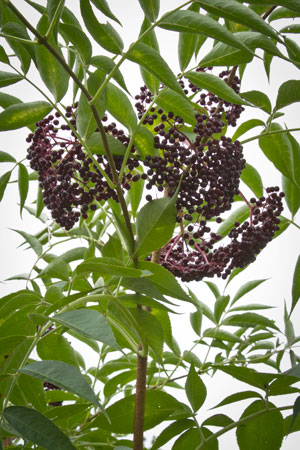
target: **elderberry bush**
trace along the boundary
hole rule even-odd
[[[239,224],[229,233],[230,244],[220,244],[221,236],[212,230],[210,222],[222,223],[221,215],[232,208],[235,196],[239,195],[240,175],[246,164],[240,142],[224,135],[228,126],[234,127],[244,107],[227,102],[209,92],[205,92],[192,83],[180,78],[179,83],[186,96],[194,98],[196,124],[191,130],[182,117],[153,104],[153,95],[144,85],[135,99],[138,118],[154,133],[153,152],[141,159],[135,147],[131,147],[130,156],[126,161],[126,168],[121,181],[122,193],[130,189],[133,183],[144,180],[147,193],[145,199],[150,202],[160,194],[171,197],[178,191],[176,200],[177,216],[177,234],[160,250],[159,263],[183,281],[198,281],[205,277],[219,276],[225,279],[235,267],[242,268],[254,261],[257,255],[273,237],[278,228],[280,214],[283,208],[278,187],[265,189],[269,196],[249,201],[250,221]],[[70,230],[80,218],[87,219],[90,211],[94,211],[109,199],[119,202],[116,192],[110,185],[107,178],[113,181],[111,168],[105,156],[96,155],[92,159],[83,149],[76,132],[77,103],[65,109],[69,124],[61,124],[59,113],[51,115],[37,123],[36,131],[28,136],[29,147],[27,157],[30,161],[31,168],[38,172],[44,203],[51,211],[53,219],[66,230]],[[113,122],[104,126],[105,133],[120,141],[127,148],[130,142],[129,136]],[[235,75],[230,82],[235,92],[239,93],[240,79]],[[118,173],[122,167],[123,156],[115,155],[114,162]],[[222,71],[218,77],[229,83],[230,71]],[[105,124],[108,119],[106,114],[102,119]],[[202,72],[210,69],[198,68]]]

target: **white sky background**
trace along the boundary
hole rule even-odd
[[[230,283],[227,293],[233,295],[242,284],[250,280],[268,278],[268,280],[242,299],[240,304],[261,303],[277,306],[272,310],[267,310],[266,315],[276,321],[283,331],[283,308],[285,299],[289,307],[291,303],[291,289],[293,272],[299,252],[299,230],[291,226],[282,235],[264,249],[257,261]],[[34,251],[15,248],[22,242],[22,238],[8,228],[20,229],[33,234],[42,228],[42,224],[33,218],[24,210],[22,221],[19,216],[17,184],[10,184],[0,205],[1,220],[0,225],[0,246],[2,258],[0,269],[0,281],[13,275],[29,271],[35,260]],[[274,106],[279,86],[288,79],[299,79],[299,72],[293,65],[275,57],[272,63],[270,85],[265,74],[262,61],[257,59],[247,67],[242,82],[241,91],[260,90],[267,94]],[[127,49],[130,43],[136,40],[144,16],[137,0],[109,0],[109,5],[124,26],[120,28],[116,23],[111,22],[121,35]],[[209,394],[208,400],[199,416],[200,422],[213,413],[206,411],[232,392],[249,389],[245,384],[233,381],[229,376],[222,374],[215,376],[211,381],[208,377],[204,378]],[[257,140],[244,146],[244,153],[248,162],[256,167],[262,176],[265,187],[277,184],[281,187],[281,177],[259,148]],[[182,350],[188,350],[196,338],[189,324],[188,317],[193,308],[185,304],[180,307],[181,315],[172,318],[173,328],[177,340]],[[177,51],[178,33],[157,29],[157,33],[162,55],[176,74],[180,72],[177,60]],[[26,155],[27,146],[25,139],[28,131],[9,131],[1,134],[1,150],[11,153],[18,161]],[[137,65],[126,61],[121,67],[127,85],[134,98],[143,83]],[[19,83],[3,90],[25,101],[41,100],[40,94],[27,84]],[[299,103],[284,109],[285,115],[279,122],[291,128],[299,127]],[[214,298],[204,282],[188,284],[200,299],[213,308]],[[245,401],[214,412],[224,412],[236,420],[250,401]],[[236,450],[237,446],[233,432],[225,435],[220,442],[220,450]],[[250,118],[268,119],[266,113],[249,107],[243,114],[237,125]],[[24,287],[24,283],[14,281],[0,285],[1,296]],[[35,23],[38,14],[21,0],[15,2],[31,22]],[[172,0],[161,0],[161,13],[179,6],[184,1]],[[300,439],[293,433],[283,444],[283,450],[292,450]],[[275,405],[289,404],[295,400],[295,395],[283,398],[273,398]],[[79,17],[79,1],[67,0],[66,5]],[[292,315],[296,336],[299,332],[299,305]],[[96,365],[95,354],[88,355],[85,347],[84,354],[88,365]],[[95,44],[93,55],[104,54],[111,55]],[[12,167],[7,164],[0,164],[1,175]],[[204,46],[200,52],[198,60],[202,59],[209,47]],[[35,200],[36,186],[30,188],[30,199]],[[287,23],[283,20],[272,23],[280,29]],[[39,83],[36,73],[31,69],[28,75]],[[260,127],[245,135],[246,138],[259,133]],[[222,291],[225,283],[215,278],[214,280]],[[213,73],[218,74],[224,68],[216,68]],[[241,185],[241,189],[247,196],[249,191]],[[97,15],[102,22],[107,20],[101,14]],[[203,360],[204,355],[196,352],[199,358]],[[285,359],[286,368],[289,368],[289,360]],[[8,70],[7,66],[1,65],[1,70]],[[290,218],[290,213],[286,210],[284,214]],[[300,137],[299,132],[293,134],[296,138]],[[195,67],[195,61],[191,61],[191,67]],[[172,391],[173,395],[178,395],[178,391]],[[154,434],[150,429],[149,436]],[[294,40],[298,37],[292,34]]]

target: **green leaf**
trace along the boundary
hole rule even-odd
[[[260,137],[259,142],[260,147],[266,156],[283,175],[294,181],[293,149],[290,142],[288,137],[283,132],[278,134],[273,134]],[[276,123],[272,123],[269,130],[271,132],[278,131],[282,130],[282,127]]]
[[[27,197],[29,185],[28,174],[26,167],[21,163],[19,163],[18,183],[20,202],[20,214],[22,214],[22,211]]]
[[[252,166],[248,163],[247,162],[245,168],[242,172],[241,175],[241,179],[252,191],[258,198],[262,196],[263,194],[263,183],[260,175],[258,171]]]
[[[0,177],[0,201],[1,201],[4,195],[5,190],[10,179],[12,171],[8,171]]]
[[[168,30],[175,31],[201,34],[215,39],[218,41],[224,42],[232,46],[247,52],[248,53],[252,53],[250,49],[225,28],[217,22],[208,16],[205,16],[192,11],[182,10],[169,14],[164,20],[162,19],[159,25],[160,27]]]
[[[246,383],[261,389],[265,390],[267,384],[269,384],[278,375],[267,373],[260,373],[254,370],[247,367],[229,365],[227,366],[218,366],[217,369],[230,375],[238,380]],[[222,401],[221,403],[216,406],[219,406],[230,403]],[[247,397],[243,397],[233,400],[236,401],[245,398],[249,398],[248,395]],[[229,396],[233,399],[233,395]]]
[[[300,188],[293,183],[290,179],[284,176],[282,176],[282,185],[283,191],[285,195],[285,200],[290,211],[293,217],[294,217],[299,209],[300,205]]]
[[[166,112],[173,112],[175,116],[179,116],[183,118],[186,123],[194,125],[196,123],[195,114],[196,113],[190,101],[185,97],[169,89],[162,89],[156,98],[156,103]]]
[[[99,132],[95,132],[88,136],[86,140],[86,144],[91,152],[97,154],[101,154],[105,155],[106,154],[105,147],[103,142],[102,137]],[[115,155],[124,155],[126,151],[126,148],[119,140],[112,136],[106,134],[106,138],[110,149],[112,154]]]
[[[216,300],[214,307],[214,315],[216,319],[216,322],[219,323],[219,321],[224,311],[227,306],[230,299],[230,296],[226,295],[227,296],[219,296]]]
[[[62,257],[55,257],[46,267],[39,275],[40,277],[44,276],[52,278],[57,278],[61,280],[68,281],[69,281],[69,267],[67,263],[60,258]]]
[[[236,432],[237,439],[240,450],[253,450],[253,438],[255,435],[255,448],[258,450],[262,450],[267,448],[271,450],[279,450],[281,446],[284,433],[284,423],[282,415],[279,410],[275,410],[254,418],[238,426]],[[258,412],[266,409],[265,401],[257,400],[246,408],[241,417],[241,419]],[[268,401],[268,409],[277,407]]]
[[[166,269],[162,266],[158,264],[146,261],[140,261],[138,264],[138,269],[151,273],[147,278],[152,283],[165,295],[178,299],[191,302],[190,298],[184,291],[172,273],[171,273]]]
[[[93,426],[105,429],[116,433],[127,434],[132,433],[134,421],[135,395],[130,395],[116,402],[107,408],[107,413],[111,420],[111,424],[109,424],[103,415],[99,415],[93,422]],[[145,412],[144,431],[148,430],[159,424],[168,418],[173,411],[178,410],[183,411],[180,403],[175,398],[163,391],[159,390],[148,390],[146,395]]]
[[[219,289],[215,283],[209,281],[205,281],[205,283],[209,288],[214,295],[216,299],[221,295]]]
[[[67,92],[69,83],[69,76],[61,64],[51,52],[46,48],[42,44],[37,46],[36,47],[36,62],[39,73],[43,81],[47,87],[54,97],[55,101],[57,102],[61,100]],[[48,20],[46,16],[42,16],[42,17],[38,24],[37,28],[40,33],[46,33],[49,25]],[[63,60],[63,56],[60,50],[51,39],[51,45],[55,47],[56,50],[60,55]]]
[[[278,8],[277,8],[272,12],[268,18],[269,23],[270,22],[283,18],[292,18],[299,17],[299,14],[298,14],[292,10],[287,7],[280,7]],[[276,3],[275,1],[274,4]]]
[[[161,362],[163,353],[164,335],[162,326],[157,318],[147,311],[139,309],[132,309],[131,312],[137,321],[145,338],[149,345],[152,349],[158,360]]]
[[[200,444],[203,444],[206,450],[218,450],[218,441],[215,439],[211,440],[209,443],[205,444],[205,441],[202,440],[199,430],[196,428],[191,428],[183,433],[175,442],[171,450],[184,450],[188,448],[190,450],[197,450]],[[201,432],[204,438],[209,438],[213,433],[205,427],[201,427]]]
[[[153,155],[153,157],[156,153],[156,150],[154,146],[154,137],[152,133],[146,128],[143,126],[139,126],[136,130],[134,134],[134,145],[138,152],[142,160],[144,160],[146,155]]]
[[[226,331],[219,328],[209,328],[204,331],[203,336],[204,337],[208,337],[222,341],[226,341],[235,343],[239,343],[243,341],[241,338],[235,334]]]
[[[233,423],[233,420],[226,415],[222,414],[216,414],[206,419],[202,424],[203,427],[205,425],[210,426],[225,427]]]
[[[0,87],[3,87],[11,85],[23,79],[22,76],[15,74],[10,72],[0,71]]]
[[[246,304],[248,305],[244,305],[233,308],[230,308],[230,311],[244,311],[268,309],[274,308],[274,306],[270,306],[261,304]]]
[[[89,65],[92,54],[92,47],[90,42],[85,33],[78,27],[74,25],[70,24],[65,24],[61,23],[59,27],[61,31],[74,46],[79,53],[84,63],[87,65]]]
[[[4,131],[18,129],[32,124],[42,119],[52,110],[52,106],[48,102],[42,101],[34,101],[36,102],[20,103],[14,104],[8,107],[0,113],[0,131]]]
[[[19,230],[13,229],[11,230],[14,231],[21,235],[29,245],[35,252],[38,256],[41,256],[43,249],[42,245],[38,239],[34,236],[30,234]]]
[[[144,82],[152,94],[156,95],[158,93],[160,84],[159,80],[143,67],[141,65],[140,68],[141,74]],[[157,38],[155,33],[155,29],[150,30],[147,34],[143,37],[141,42],[151,47],[159,52],[159,46]],[[139,37],[144,34],[146,30],[148,30],[151,26],[151,22],[145,17],[140,30]]]
[[[138,43],[133,46],[128,55],[127,58],[143,67],[147,70],[153,75],[162,83],[182,96],[184,96],[184,93],[172,71],[164,60],[160,55],[158,51],[148,45],[142,43]]]
[[[171,439],[184,431],[194,426],[194,422],[192,420],[188,419],[179,419],[181,420],[177,420],[168,426],[159,434],[155,440],[153,445],[150,450],[156,450],[161,449],[163,445],[168,443]]]
[[[271,328],[278,330],[278,327],[276,326],[274,321],[267,318],[261,315],[254,313],[245,313],[243,314],[227,316],[225,320],[222,323],[225,325],[235,326],[248,327],[255,327],[258,325]]]
[[[233,141],[237,139],[248,131],[258,126],[262,126],[265,127],[265,123],[262,120],[258,119],[251,119],[247,121],[242,123],[237,129],[233,135],[232,138]]]
[[[246,283],[240,287],[232,300],[231,305],[232,305],[243,296],[249,292],[254,289],[262,283],[268,279],[259,279],[261,280],[256,280],[250,281]]]
[[[288,432],[287,434],[285,431],[284,435],[286,435],[290,434],[291,430],[293,429],[293,425],[294,425],[296,420],[299,415],[300,411],[300,397],[297,397],[293,406],[293,413],[292,418]]]
[[[286,37],[285,36],[284,40],[287,52],[291,62],[299,69],[300,65],[300,46],[293,40]]]
[[[139,3],[149,21],[151,22],[155,22],[158,16],[160,7],[160,0],[139,0]]]
[[[96,311],[85,309],[75,309],[77,310],[68,311],[54,316],[53,320],[87,337],[104,343],[114,348],[118,348],[113,334],[111,328],[105,319],[101,314]]]
[[[299,255],[294,271],[292,289],[292,303],[291,312],[292,312],[296,305],[300,297],[300,257]]]
[[[12,406],[5,409],[3,414],[7,422],[26,440],[28,440],[49,450],[53,450],[55,448],[62,450],[76,450],[67,436],[50,420],[37,411],[23,406]]]
[[[145,205],[140,211],[137,217],[136,227],[137,231],[137,237],[134,255],[139,256],[147,255],[153,251],[157,250],[163,246],[172,236],[175,225],[175,221],[177,213],[176,206],[176,195],[169,197],[153,200]]]
[[[241,223],[245,221],[249,216],[250,212],[249,208],[247,205],[243,205],[234,211],[228,218],[224,220],[217,231],[217,233],[222,235],[224,238],[234,227],[234,223],[237,222]]]
[[[196,333],[199,337],[201,333],[202,319],[202,312],[200,308],[196,311],[191,313],[190,314],[190,322],[193,329],[195,333]]]
[[[0,47],[0,62],[3,62],[5,64],[9,64],[9,59],[5,51],[5,50],[1,44]]]
[[[102,258],[98,258],[94,257],[86,260],[78,266],[77,265],[76,272],[78,274],[94,272],[93,273],[105,274],[128,277],[133,278],[138,278],[151,275],[151,273],[147,270],[141,270],[134,268],[129,268],[124,266],[121,261],[117,259],[104,257]]]
[[[248,7],[241,4],[236,1],[226,0],[195,0],[204,9],[213,15],[218,17],[222,17],[236,23],[244,25],[252,30],[257,31],[278,41],[281,41],[276,31],[269,25],[265,21],[262,17],[261,17],[254,11]]]
[[[105,73],[108,74],[114,69],[116,64],[112,60],[112,59],[106,56],[102,55],[98,55],[93,57],[92,56],[90,63],[91,65],[96,67]],[[114,72],[113,78],[124,90],[128,92],[123,76],[120,70],[116,69]]]
[[[26,305],[35,304],[40,302],[41,296],[34,292],[29,290],[22,290],[8,295],[0,299],[0,319]]]
[[[80,96],[77,114],[77,126],[79,134],[85,139],[92,134],[96,130],[98,126],[95,118],[88,101],[88,100],[82,91]],[[104,74],[101,70],[97,70],[91,74],[87,81],[87,85],[90,93],[94,95],[105,78]],[[105,90],[98,99],[95,105],[101,119],[106,109],[107,101],[107,95]],[[100,137],[100,133],[98,133],[99,139]]]
[[[39,341],[36,348],[37,349],[37,353],[42,360],[54,360],[63,361],[68,364],[78,367],[78,360],[75,352],[73,348],[66,338],[63,335],[52,333],[47,334],[41,339]],[[59,349],[59,351],[56,350]]]
[[[300,25],[298,24],[290,24],[280,29],[280,33],[291,33],[296,34],[300,33]]]
[[[196,50],[198,42],[198,36],[193,33],[179,33],[178,50],[178,55],[180,68],[183,73],[189,64]],[[193,3],[187,9],[195,12],[199,12],[200,5]]]
[[[300,101],[300,81],[298,80],[289,80],[285,82],[279,87],[277,98],[276,101],[276,105],[274,111],[277,111],[289,105]]]
[[[252,391],[242,391],[244,392],[239,392],[231,395],[227,397],[215,406],[212,409],[229,404],[244,400],[250,398],[257,397],[261,398],[261,396],[259,393]]]
[[[88,31],[97,43],[106,50],[112,53],[117,54],[121,54],[124,46],[123,42],[121,38],[114,28],[108,23],[104,24],[99,23],[96,17],[90,4],[89,0],[80,0],[80,5],[81,15]]]
[[[184,75],[194,84],[200,88],[204,89],[216,95],[227,102],[231,102],[235,104],[245,104],[250,105],[248,102],[243,100],[225,81],[221,79],[217,76],[207,73],[203,72],[194,72],[190,71]]]
[[[5,109],[10,106],[17,103],[22,103],[22,101],[16,97],[6,93],[2,92],[0,92],[0,106]]]
[[[126,94],[125,94],[116,86],[111,83],[109,83],[107,87],[107,108],[110,113],[116,119],[132,132],[135,128],[137,124],[137,119],[136,114]]]
[[[240,93],[241,97],[242,97],[251,103],[269,114],[271,114],[272,108],[271,102],[270,101],[266,94],[260,91],[254,90],[246,92]]]
[[[203,404],[205,400],[207,395],[207,391],[205,386],[201,378],[197,373],[195,369],[193,364],[191,364],[187,379],[185,384],[185,388],[186,394],[194,412],[196,412],[200,409]]]
[[[92,3],[105,15],[115,21],[119,24],[121,25],[120,21],[117,18],[112,12],[110,9],[108,4],[106,0],[92,0]]]
[[[43,380],[51,383],[69,392],[71,392],[83,398],[97,406],[101,406],[96,396],[92,390],[89,384],[79,370],[73,366],[62,361],[45,360],[32,363],[22,368],[20,371],[26,374]]]

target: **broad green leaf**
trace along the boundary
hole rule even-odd
[[[258,171],[252,166],[248,163],[246,163],[246,165],[241,174],[241,179],[252,191],[258,198],[262,196],[263,194],[263,183],[260,175]]]
[[[296,305],[300,297],[300,257],[299,255],[294,271],[292,289],[292,303],[291,312],[292,312]]]
[[[93,422],[93,426],[98,427],[117,433],[127,434],[132,433],[134,420],[135,395],[130,395],[116,402],[107,408],[107,413],[111,420],[111,424],[109,424],[103,415],[99,415]],[[148,390],[146,394],[145,414],[144,431],[148,430],[161,423],[168,418],[173,411],[178,410],[184,412],[181,405],[174,397],[160,390]]]
[[[0,319],[11,313],[17,310],[23,306],[37,303],[41,300],[41,296],[34,292],[29,290],[23,290],[12,293],[0,299]]]
[[[257,303],[259,304],[249,304],[236,307],[230,309],[231,313],[233,311],[246,311],[268,309],[274,308],[274,306],[265,305],[261,304]]]
[[[138,64],[143,67],[147,70],[158,79],[162,83],[166,86],[183,96],[184,96],[182,89],[179,84],[175,76],[172,71],[164,60],[160,55],[158,51],[148,45],[142,43],[138,43],[132,47],[127,57],[130,60]]]
[[[209,288],[214,295],[216,299],[221,295],[218,287],[215,283],[209,281],[205,281],[205,283]]]
[[[292,18],[299,17],[299,14],[298,14],[294,11],[283,6],[283,7],[276,8],[273,12],[269,15],[268,20],[270,22],[280,19],[285,18]],[[274,4],[276,3],[275,1]]]
[[[293,155],[293,150],[290,142],[288,137],[283,133],[279,133],[277,134],[273,134],[260,137],[259,142],[260,147],[265,155],[283,175],[287,177],[293,181],[298,181],[294,178]],[[271,132],[281,131],[282,127],[277,123],[272,123],[269,130]]]
[[[231,395],[227,397],[215,406],[212,409],[229,404],[244,400],[250,398],[257,397],[261,398],[261,396],[259,393],[252,391],[242,391],[244,392],[239,392]]]
[[[218,41],[224,42],[232,46],[252,54],[251,50],[224,27],[208,16],[205,16],[192,11],[184,10],[180,10],[170,14],[164,19],[162,19],[159,25],[162,28],[174,31],[193,33],[201,34],[215,39]]]
[[[9,64],[9,59],[5,51],[5,50],[1,44],[0,47],[0,62],[3,62],[5,64]]]
[[[197,450],[200,444],[205,444],[201,437],[199,430],[196,428],[191,428],[184,432],[175,442],[171,450],[186,450],[187,448],[190,450]],[[218,442],[215,438],[208,443],[203,447],[207,450],[218,450]],[[204,438],[208,438],[213,434],[210,430],[205,427],[201,427],[201,432]]]
[[[136,371],[135,369],[133,370],[125,370],[121,372],[117,375],[111,378],[105,382],[104,391],[103,391],[106,398],[110,398],[112,396],[118,391],[119,387],[123,387],[124,386],[130,382],[136,379]]]
[[[137,321],[145,338],[149,345],[152,349],[158,360],[161,362],[162,358],[164,339],[164,334],[162,326],[157,318],[147,311],[139,309],[132,309],[131,312]]]
[[[3,87],[11,85],[23,79],[22,76],[10,72],[0,71],[0,87]]]
[[[54,448],[62,450],[76,450],[69,439],[53,422],[37,411],[23,406],[12,406],[5,409],[3,414],[7,422],[26,440],[28,440],[49,450],[53,450]]]
[[[98,126],[95,118],[88,101],[84,93],[81,93],[79,101],[78,109],[77,114],[77,125],[78,131],[83,138],[85,139],[92,134],[96,130]],[[105,78],[104,74],[101,70],[97,70],[91,74],[87,81],[87,85],[90,93],[94,95]],[[101,119],[106,109],[107,101],[107,94],[105,90],[97,100],[95,106]],[[101,133],[98,133],[99,138]]]
[[[262,17],[261,17],[254,11],[248,7],[241,4],[236,1],[226,0],[195,0],[204,9],[208,12],[218,17],[222,17],[236,23],[244,25],[252,30],[257,31],[278,41],[280,41],[279,37],[275,30],[269,25],[265,21]]]
[[[197,308],[199,307],[204,315],[211,321],[214,323],[216,323],[216,321],[213,313],[206,303],[199,300],[193,292],[189,289],[188,290],[189,294],[192,301]]]
[[[276,105],[274,111],[277,111],[293,103],[298,102],[300,101],[300,81],[298,80],[291,80],[284,82],[279,88],[277,97],[276,101]]]
[[[143,126],[139,126],[136,130],[134,134],[134,146],[137,150],[142,160],[144,160],[146,155],[155,155],[157,150],[155,149],[154,144],[154,140],[153,135],[148,129]]]
[[[180,68],[183,73],[189,64],[196,50],[198,42],[198,36],[193,33],[179,33],[178,50],[178,55]],[[187,9],[198,13],[200,6],[196,3],[192,3]]]
[[[267,448],[270,450],[279,450],[281,447],[282,441],[284,434],[284,423],[281,411],[275,410],[254,418],[242,424],[238,425],[236,432],[237,439],[240,450],[253,450],[253,437],[255,437],[255,448],[258,450],[262,450]],[[264,400],[257,400],[245,409],[241,417],[241,419],[258,412],[267,409]],[[268,409],[275,408],[277,407],[268,401]]]
[[[78,266],[77,265],[76,272],[77,274],[88,273],[93,272],[91,273],[107,274],[111,275],[128,277],[133,278],[138,278],[151,275],[151,272],[147,270],[141,270],[134,268],[129,268],[124,266],[121,261],[117,259],[104,257],[102,258],[97,258],[93,257],[95,258],[90,258],[85,261]]]
[[[300,205],[300,188],[293,183],[290,179],[284,176],[282,176],[282,188],[285,195],[285,200],[290,211],[293,217],[294,217],[299,209]]]
[[[253,54],[240,50],[233,46],[225,44],[222,42],[218,42],[199,63],[201,67],[213,65],[217,66],[230,65],[236,65],[250,62],[253,58]],[[255,51],[256,48],[262,48],[269,55],[275,55],[284,59],[284,56],[278,49],[271,39],[259,33],[251,31],[241,31],[233,34],[249,48]]]
[[[147,278],[150,281],[165,295],[178,299],[191,302],[190,298],[184,291],[174,276],[166,269],[161,265],[146,261],[140,261],[138,264],[138,268],[144,271],[151,273]]]
[[[46,267],[39,275],[40,277],[47,276],[45,277],[56,278],[66,281],[69,281],[69,268],[68,264],[64,261],[63,261],[61,257],[55,257]]]
[[[196,412],[200,409],[203,404],[205,400],[207,395],[207,391],[205,386],[201,378],[197,373],[195,369],[193,364],[191,364],[190,368],[185,385],[186,394],[194,412]]]
[[[217,233],[222,235],[224,238],[234,227],[234,223],[237,222],[241,223],[243,222],[249,217],[250,213],[249,207],[247,205],[243,205],[234,211],[228,218],[223,221],[218,230]]]
[[[201,333],[202,319],[202,312],[200,308],[196,311],[191,313],[190,314],[190,322],[193,329],[195,333],[196,333],[199,337]]]
[[[172,438],[178,435],[187,429],[191,428],[194,426],[194,422],[192,420],[188,419],[179,419],[174,422],[165,428],[164,429],[157,437],[154,442],[153,447],[152,445],[151,450],[156,450],[161,449],[163,445],[168,443]]]
[[[156,103],[166,112],[173,112],[175,116],[179,116],[183,118],[186,123],[194,125],[196,123],[195,114],[196,112],[193,107],[190,101],[185,97],[169,89],[162,89],[156,98]]]
[[[241,96],[251,103],[269,114],[271,114],[272,108],[271,102],[270,101],[266,94],[260,91],[254,90],[246,92],[240,93]]]
[[[106,0],[92,0],[92,3],[105,15],[115,21],[119,24],[121,25],[120,21],[117,18],[112,12]]]
[[[21,65],[22,70],[25,74],[28,72],[30,65],[32,59],[34,59],[34,53],[33,48],[29,45],[24,44],[13,39],[6,39],[6,40],[19,60]],[[23,24],[22,25],[14,22],[10,22],[2,25],[2,32],[8,34],[6,35],[15,36],[23,39],[30,40],[30,38]]]
[[[250,281],[246,283],[240,287],[232,300],[231,305],[232,305],[243,296],[249,292],[254,289],[262,283],[268,279],[262,279],[260,280],[256,280]]]
[[[65,337],[59,334],[54,333],[50,333],[45,335],[42,339],[40,339],[36,347],[38,356],[43,360],[54,360],[63,361],[68,364],[78,367],[79,363],[75,352],[72,346]]]
[[[280,33],[292,33],[296,34],[300,33],[300,25],[298,24],[290,24],[280,29]]]
[[[139,256],[147,255],[153,251],[157,250],[163,246],[172,236],[175,225],[175,221],[177,213],[175,204],[176,202],[176,195],[169,197],[153,200],[145,205],[140,211],[137,217],[136,227],[137,231],[137,237],[134,255]]]
[[[158,93],[160,84],[159,80],[148,71],[144,67],[140,66],[141,75],[145,84],[151,92],[155,95]],[[155,33],[155,29],[150,30],[152,31],[147,32],[140,42],[147,45],[159,52],[159,46],[157,38]],[[151,26],[151,22],[145,16],[144,20],[142,24],[140,32],[139,37],[145,33],[149,28]]]
[[[87,29],[96,42],[102,47],[106,50],[112,53],[117,54],[121,54],[124,46],[123,42],[121,38],[115,29],[108,23],[105,24],[99,23],[96,17],[90,4],[89,0],[80,0],[80,8],[82,17]]]
[[[219,328],[209,328],[204,331],[203,336],[204,337],[208,337],[222,341],[226,341],[235,343],[239,343],[243,341],[241,338],[235,334],[226,331]]]
[[[139,0],[139,3],[149,21],[151,22],[155,22],[158,16],[160,7],[160,0]]]
[[[217,76],[207,73],[203,72],[194,72],[188,71],[185,75],[192,83],[198,87],[206,90],[218,96],[223,100],[236,104],[245,104],[250,105],[248,102],[243,100],[225,81],[221,79]]]
[[[210,426],[225,427],[233,423],[233,420],[226,415],[222,414],[216,414],[206,419],[202,424],[203,427],[205,425]]]
[[[18,179],[18,183],[20,202],[20,214],[22,214],[22,211],[27,197],[29,185],[28,174],[26,167],[21,163],[19,163]]]
[[[52,106],[48,102],[42,101],[34,101],[36,102],[20,103],[14,104],[8,107],[0,113],[0,131],[12,130],[24,127],[32,124],[40,120],[46,116],[52,110]]]
[[[20,307],[20,308],[9,315],[3,320],[1,321],[0,330],[0,337],[18,335],[22,329],[22,334],[29,336],[33,335],[35,331],[35,327],[33,323],[29,320],[27,315],[35,309],[36,305],[33,301],[32,303]]]
[[[219,323],[219,321],[224,311],[227,306],[230,299],[230,296],[227,295],[225,296],[220,295],[216,300],[214,307],[214,315],[216,319],[216,322]]]
[[[262,0],[264,1],[258,0],[251,0],[251,4],[255,5],[256,4],[264,4],[264,6],[271,5],[285,6],[285,7],[290,9],[293,11],[300,12],[300,6],[298,0],[273,0],[275,1],[269,0]]]
[[[261,389],[265,390],[267,384],[268,384],[278,376],[276,374],[266,373],[261,373],[247,367],[239,366],[228,365],[224,366],[218,366],[217,368],[222,371],[241,381]],[[224,403],[223,400],[222,405],[230,403]],[[221,403],[216,406],[221,406]],[[248,397],[242,397],[245,398],[250,398]]]
[[[69,76],[68,74],[58,60],[51,54],[47,48],[41,44],[36,47],[36,62],[39,73],[43,81],[47,87],[54,97],[55,101],[57,102],[61,100],[67,92],[69,83]],[[37,28],[40,33],[46,33],[49,25],[48,20],[46,16],[42,16]],[[51,42],[63,60],[63,56],[59,48],[55,46],[55,44],[51,38]]]
[[[92,390],[89,384],[79,370],[73,366],[62,361],[45,360],[32,363],[22,368],[20,371],[26,374],[43,380],[51,383],[63,389],[73,393],[97,406],[101,406],[96,396]],[[107,420],[105,416],[104,420]]]
[[[284,418],[284,436],[286,436],[289,434],[296,432],[300,430],[300,418],[299,413],[298,415],[294,422],[293,427],[291,427],[291,424],[293,419],[293,415],[290,415]]]
[[[85,309],[75,309],[77,310],[68,311],[54,316],[53,320],[87,337],[104,343],[114,348],[118,348],[116,343],[115,338],[109,325],[105,319],[101,314],[96,311]]]
[[[10,179],[12,171],[8,171],[0,177],[0,201],[1,201],[4,195],[5,190]]]
[[[74,25],[69,24],[65,24],[61,23],[60,26],[60,31],[62,31],[67,38],[74,46],[79,53],[82,59],[85,64],[89,64],[92,54],[92,47],[90,42],[85,33],[79,28]]]
[[[23,392],[27,400],[27,404],[31,404],[34,408],[41,412],[45,411],[47,407],[46,401],[46,397],[44,388],[43,384],[41,380],[35,379],[24,374],[21,374],[18,378],[17,384],[19,389]]]
[[[126,306],[131,307],[138,305],[148,306],[151,308],[157,309],[176,314],[176,312],[159,302],[148,296],[143,295],[135,293],[136,294],[126,294],[121,296],[123,297],[120,297],[121,302]]]
[[[297,397],[293,406],[293,414],[291,422],[288,433],[289,434],[293,427],[293,424],[294,426],[296,420],[299,415],[300,411],[300,397]],[[284,433],[285,435],[287,434],[285,433]]]
[[[20,230],[12,229],[12,231],[14,231],[21,235],[29,245],[35,252],[38,256],[41,256],[43,249],[42,245],[38,239],[34,236],[28,233],[24,232]]]
[[[105,155],[106,154],[105,147],[103,142],[102,137],[99,132],[95,132],[88,136],[86,140],[86,144],[91,152],[97,154],[101,154]],[[112,154],[115,155],[124,155],[126,151],[126,148],[119,140],[112,136],[106,134],[106,138],[110,149]]]
[[[92,66],[96,67],[105,73],[108,74],[114,69],[116,64],[112,60],[112,59],[106,56],[102,55],[98,55],[93,57],[92,56],[90,63]],[[120,70],[116,69],[114,72],[113,78],[124,90],[128,92],[123,76]]]
[[[223,321],[223,325],[237,326],[246,327],[255,327],[258,325],[271,328],[278,330],[278,327],[276,326],[274,321],[267,318],[261,315],[254,313],[245,313],[243,314],[227,316],[225,320]]]
[[[116,86],[111,83],[109,83],[107,87],[107,109],[114,118],[116,119],[132,132],[135,128],[137,124],[137,119],[136,114],[126,94],[122,91]]]
[[[258,119],[250,119],[247,121],[242,123],[237,129],[233,135],[232,138],[233,141],[237,139],[248,131],[258,126],[262,126],[265,127],[265,123],[262,120]]]
[[[26,339],[26,336],[21,335],[18,335],[14,336],[2,337],[0,340],[0,356],[3,357],[4,355],[8,355],[22,342]],[[2,357],[1,359],[1,365],[2,363]]]
[[[16,97],[6,93],[2,92],[0,92],[0,106],[5,109],[10,106],[17,103],[22,103],[22,101]]]
[[[293,40],[286,37],[285,36],[284,40],[287,52],[291,62],[299,69],[300,65],[300,46]]]

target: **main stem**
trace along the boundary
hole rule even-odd
[[[136,388],[135,410],[134,415],[134,429],[133,450],[143,450],[143,444],[144,422],[145,405],[146,389],[147,361],[147,357],[143,357],[138,355],[137,367]]]

